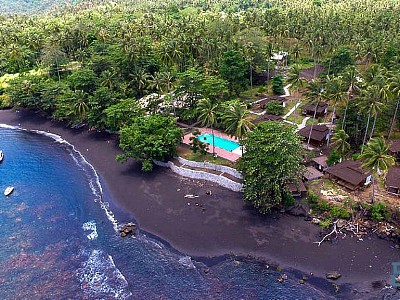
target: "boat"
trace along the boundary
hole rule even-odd
[[[13,186],[9,186],[5,189],[4,194],[6,196],[8,196],[14,191],[14,187]]]
[[[0,150],[0,162],[2,162],[4,157],[4,154],[2,150]]]

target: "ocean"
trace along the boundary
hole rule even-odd
[[[0,299],[325,299],[334,298],[334,289],[318,278],[311,278],[304,284],[299,283],[302,273],[294,271],[287,272],[288,278],[282,283],[277,282],[283,273],[255,259],[227,256],[205,261],[197,260],[175,250],[159,239],[140,230],[136,237],[121,238],[118,232],[120,216],[126,220],[126,213],[119,209],[94,169],[74,147],[56,135],[19,129],[3,124],[0,128],[0,148],[5,154],[4,160],[0,165],[0,190],[4,191],[7,186],[15,186],[14,192],[7,197],[0,193]]]

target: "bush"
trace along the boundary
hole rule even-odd
[[[331,221],[330,219],[326,219],[326,220],[320,222],[319,225],[324,228],[326,228],[330,226],[331,222]]]
[[[286,193],[288,194],[284,194],[283,199],[283,204],[285,208],[292,206],[295,204],[295,199],[292,194]]]
[[[335,164],[339,162],[341,158],[340,154],[336,151],[331,151],[328,156],[327,161],[327,165],[330,166]]]
[[[372,219],[379,221],[386,219],[389,217],[389,212],[388,214],[387,208],[385,204],[381,202],[377,202],[379,203],[373,204],[370,206],[370,210]]]
[[[308,193],[307,198],[306,198],[309,204],[316,203],[319,201],[318,196],[314,194],[310,191],[308,191]]]
[[[329,213],[330,217],[333,218],[349,219],[351,216],[351,212],[342,207],[338,206],[332,206],[332,207]]]
[[[271,100],[273,101],[268,102],[265,106],[266,113],[269,114],[278,115],[282,115],[284,110],[283,106],[282,105],[279,101],[275,100]]]
[[[283,90],[284,85],[283,76],[281,75],[277,75],[273,77],[272,78],[272,87],[273,93],[277,95],[281,95],[284,94],[284,88]]]

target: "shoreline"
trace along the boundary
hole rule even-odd
[[[116,163],[115,156],[120,153],[115,137],[109,134],[89,131],[85,128],[77,129],[65,128],[64,124],[46,119],[31,112],[22,111],[2,110],[0,114],[0,122],[33,130],[40,130],[57,134],[74,146],[96,170],[120,210],[127,212],[133,216],[141,229],[165,241],[176,250],[198,259],[207,260],[232,254],[238,257],[249,257],[271,263],[273,265],[279,264],[282,268],[294,269],[307,273],[313,272],[315,277],[325,278],[325,272],[338,271],[343,276],[334,282],[340,285],[349,283],[373,291],[377,289],[372,286],[372,282],[380,281],[389,283],[392,270],[391,262],[400,261],[400,250],[393,247],[393,243],[379,239],[375,236],[370,236],[361,241],[348,237],[332,243],[325,243],[319,247],[312,242],[320,240],[319,234],[320,228],[298,217],[277,214],[270,216],[263,216],[247,205],[243,204],[240,193],[229,191],[211,182],[196,180],[180,177],[168,169],[156,167],[154,172],[149,174],[141,172],[139,164],[130,161],[124,164]],[[192,199],[185,199],[184,194],[197,194],[200,198]],[[211,196],[205,193],[209,190],[213,191]]]

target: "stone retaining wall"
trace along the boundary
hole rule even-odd
[[[168,167],[174,172],[182,176],[195,179],[207,180],[218,184],[233,191],[237,192],[242,191],[243,185],[240,183],[235,182],[223,176],[218,175],[198,170],[193,170],[182,167],[176,166],[173,162],[169,161],[169,162],[154,161],[155,164],[164,167]]]
[[[177,157],[178,161],[183,164],[186,165],[199,168],[203,168],[217,171],[227,173],[239,179],[242,179],[242,176],[240,172],[239,172],[235,169],[225,166],[214,164],[211,163],[206,161],[204,162],[197,162],[184,159],[185,158]]]

